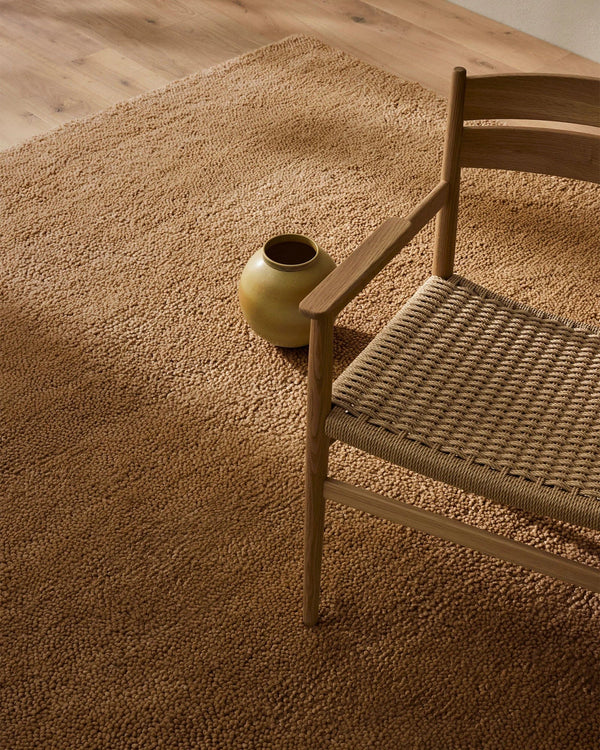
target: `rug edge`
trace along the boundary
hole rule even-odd
[[[0,158],[15,155],[21,151],[45,143],[49,143],[66,133],[76,133],[79,129],[94,123],[113,113],[185,86],[194,81],[199,81],[210,76],[226,74],[237,66],[263,57],[269,52],[288,47],[304,47],[304,51],[315,49],[325,50],[342,56],[356,65],[375,71],[384,76],[393,78],[404,85],[417,87],[441,100],[446,99],[417,81],[408,80],[376,64],[363,59],[311,35],[300,33],[293,33],[273,42],[260,46],[236,56],[168,82],[160,86],[146,90],[134,96],[117,101],[104,108],[80,117],[76,117],[16,144],[0,150]]]
[[[337,48],[309,35],[301,34],[292,34],[278,40],[271,42],[210,66],[177,78],[157,87],[146,90],[134,96],[122,99],[101,109],[79,117],[75,116],[71,119],[23,141],[9,146],[0,150],[0,157],[8,156],[28,147],[52,140],[64,132],[75,131],[79,128],[94,122],[98,119],[111,113],[173,90],[194,80],[198,80],[213,75],[226,72],[241,63],[246,63],[263,56],[269,50],[278,49],[288,46],[304,44],[311,48],[316,48],[336,50]]]

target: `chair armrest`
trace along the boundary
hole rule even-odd
[[[300,311],[309,318],[318,318],[326,316],[336,316],[377,274],[414,237],[445,204],[448,192],[448,182],[441,181],[407,218],[389,218],[381,225],[342,263],[338,266],[312,291],[300,302]]]

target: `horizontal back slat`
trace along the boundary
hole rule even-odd
[[[464,127],[463,132],[460,160],[461,167],[475,167],[514,170],[550,174],[600,183],[600,135],[539,128],[491,127]]]
[[[467,78],[464,109],[464,119],[512,119],[545,120],[567,122],[600,127],[600,79],[577,76],[522,74],[512,75],[476,76]]]

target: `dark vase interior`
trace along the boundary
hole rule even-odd
[[[273,262],[284,265],[298,265],[306,263],[315,257],[317,253],[316,249],[312,245],[296,240],[282,240],[272,244],[266,243],[264,251],[266,256]]]

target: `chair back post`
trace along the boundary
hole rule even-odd
[[[446,203],[438,215],[436,223],[436,236],[433,267],[433,275],[445,278],[451,277],[453,270],[459,197],[460,175],[460,154],[463,125],[463,117],[466,82],[466,70],[461,67],[456,67],[453,72],[448,111],[446,135],[442,168],[442,179],[448,183],[449,189]]]

